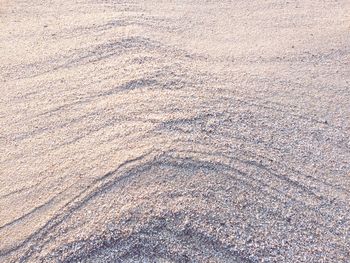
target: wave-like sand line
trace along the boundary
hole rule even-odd
[[[0,90],[0,262],[348,262],[350,258],[350,129],[349,4],[345,1],[198,1],[92,1],[14,1],[0,7]]]

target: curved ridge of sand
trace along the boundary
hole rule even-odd
[[[345,1],[162,1],[94,1],[13,1],[0,10],[0,90],[0,262],[348,262],[350,257],[350,64],[350,44],[349,4]]]

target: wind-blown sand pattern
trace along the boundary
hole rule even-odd
[[[346,0],[332,1],[287,1],[238,0],[234,1],[78,0],[15,0],[1,1],[0,16],[0,262],[350,262],[350,2]]]

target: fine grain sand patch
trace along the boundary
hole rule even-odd
[[[0,262],[350,262],[350,58],[349,1],[242,1],[183,1],[77,0],[30,1],[0,1],[0,153]]]
[[[6,11],[5,10],[5,9],[8,5],[8,1],[6,0],[0,0],[0,14]]]

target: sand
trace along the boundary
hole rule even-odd
[[[150,0],[69,0],[0,1],[0,262],[350,262],[350,2],[345,0],[329,1],[214,0],[210,1]]]

